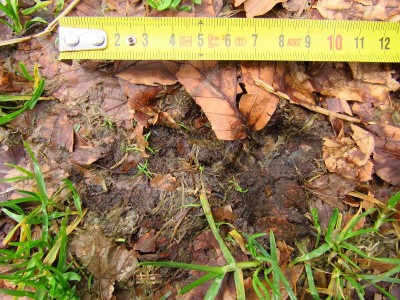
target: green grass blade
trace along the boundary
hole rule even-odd
[[[61,239],[59,253],[59,257],[57,267],[57,269],[64,271],[62,272],[66,271],[67,253],[67,241],[66,228],[67,216],[62,219],[61,224],[60,231],[59,235]]]
[[[45,84],[45,83],[44,79],[40,79],[38,85],[34,91],[32,95],[32,98],[24,104],[30,109],[33,109],[40,97],[44,90]]]
[[[49,222],[47,208],[48,202],[49,202],[47,194],[47,190],[45,185],[44,178],[39,165],[34,155],[27,142],[24,141],[24,145],[33,163],[34,169],[34,173],[37,185],[39,191],[39,195],[42,202],[42,221],[43,219],[42,228],[42,239],[46,241],[47,241],[48,237]]]
[[[204,295],[204,300],[214,300],[221,286],[223,280],[224,274],[217,276],[212,283],[205,296]]]
[[[34,78],[31,76],[27,70],[27,69],[24,63],[23,62],[19,62],[19,66],[21,71],[21,75],[25,78],[30,81],[34,81]]]
[[[15,290],[3,288],[0,288],[0,294],[13,296],[16,297],[25,297],[34,298],[34,294],[33,292],[25,291]]]
[[[307,279],[308,281],[309,291],[312,297],[317,300],[321,300],[317,291],[315,284],[311,267],[309,263],[305,263],[305,267]]]
[[[269,238],[270,240],[270,254],[273,262],[272,267],[273,271],[273,275],[272,282],[276,289],[279,293],[278,294],[274,294],[274,298],[278,298],[279,299],[281,298],[280,287],[280,277],[278,276],[276,268],[279,268],[280,271],[278,256],[277,258],[276,243],[275,238],[272,230],[270,230]]]
[[[212,273],[210,272],[199,278],[182,288],[179,292],[179,294],[184,294],[188,292],[194,288],[201,285],[206,282],[220,275],[219,273]]]
[[[239,268],[234,271],[234,278],[236,290],[236,296],[238,300],[244,300],[246,299],[245,294],[244,283],[243,276],[243,272],[241,268]]]
[[[382,293],[387,297],[392,300],[398,300],[398,298],[397,298],[383,288],[378,285],[374,284],[373,283],[374,287],[375,287]]]
[[[400,191],[398,192],[389,199],[387,203],[387,206],[389,210],[394,210],[396,207],[397,203],[399,203],[400,201]]]
[[[27,109],[24,105],[24,107],[14,112],[8,114],[4,116],[0,117],[0,125],[4,125],[4,124],[8,123],[14,119],[19,115],[24,112]]]
[[[261,244],[254,240],[254,244],[265,257],[266,260],[270,260],[269,262],[271,265],[273,276],[279,276],[280,282],[281,280],[287,292],[289,297],[293,300],[296,300],[296,297],[291,287],[284,274],[280,268],[278,263],[277,260],[275,260],[269,255]],[[274,290],[275,286],[268,280],[267,276],[265,276],[265,280],[269,283],[270,287]],[[275,294],[280,294],[280,288],[278,285],[278,290],[276,290]],[[276,246],[274,236],[272,240]]]
[[[141,262],[137,265],[142,266],[147,266],[166,267],[179,268],[184,269],[201,271],[206,272],[210,272],[220,274],[225,274],[224,267],[206,266],[194,264],[178,262]]]
[[[316,230],[317,234],[316,244],[314,245],[318,245],[320,240],[321,234],[322,232],[321,227],[319,223],[319,219],[318,212],[316,208],[314,208],[311,210],[311,214],[315,230]]]
[[[10,163],[4,163],[5,165],[13,168],[17,170],[26,175],[31,179],[35,178],[34,177],[34,174],[30,171],[24,168],[14,164]]]
[[[325,243],[316,249],[297,258],[292,262],[292,264],[296,264],[296,263],[304,261],[308,261],[314,258],[319,257],[331,249],[331,246],[327,243]]]
[[[11,121],[26,110],[29,109],[33,109],[33,108],[36,104],[44,90],[44,87],[45,83],[44,79],[40,79],[38,85],[34,91],[31,98],[26,102],[24,104],[23,108],[8,114],[4,116],[0,117],[0,125],[3,125]]]
[[[329,244],[333,243],[332,242],[332,235],[333,231],[335,228],[338,218],[339,211],[336,207],[333,211],[329,221],[327,231],[325,237],[325,241]]]
[[[255,271],[253,275],[252,282],[253,288],[257,295],[260,299],[265,299],[269,300],[270,298],[270,294],[268,290],[258,277],[259,269]]]
[[[376,232],[376,229],[372,227],[364,229],[363,229],[351,232],[347,232],[345,235],[341,240],[342,241],[343,241],[356,236],[366,235],[371,233]]]
[[[213,233],[215,237],[228,264],[234,265],[235,264],[235,260],[233,256],[220,235],[214,221],[209,203],[206,194],[204,187],[203,186],[200,195],[200,201],[207,220],[211,230]]]
[[[75,188],[72,183],[69,179],[64,179],[63,181],[64,183],[70,191],[71,191],[74,203],[76,208],[80,214],[81,216],[82,214],[82,208],[81,199]]]
[[[2,208],[1,210],[9,217],[16,221],[18,223],[22,222],[25,217],[26,217],[25,215],[21,215],[14,213],[10,211],[6,208]]]
[[[54,1],[41,1],[39,2],[35,2],[37,3],[33,6],[26,9],[22,10],[22,14],[25,15],[30,15],[39,10],[44,8],[52,3]]]
[[[356,291],[360,299],[364,299],[364,290],[363,286],[358,283],[353,277],[348,275],[348,274],[343,273],[344,278],[349,282]]]

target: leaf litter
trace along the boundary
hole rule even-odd
[[[83,229],[70,244],[71,251],[95,278],[95,294],[110,299],[122,289],[132,287],[130,281],[134,277],[138,254],[165,255],[172,258],[218,264],[218,249],[204,232],[204,225],[198,217],[201,213],[195,206],[199,169],[209,191],[214,213],[244,232],[267,232],[272,228],[277,237],[290,243],[310,234],[311,223],[305,218],[310,206],[318,208],[322,223],[327,225],[333,208],[345,209],[373,203],[366,200],[361,205],[354,191],[366,198],[388,199],[400,184],[399,169],[400,144],[399,123],[395,121],[399,106],[396,92],[399,88],[397,68],[386,64],[283,62],[73,62],[69,64],[58,61],[53,35],[21,44],[15,52],[10,51],[13,61],[38,62],[46,82],[46,94],[59,100],[45,104],[8,125],[10,130],[22,129],[23,137],[33,143],[48,172],[49,184],[56,193],[57,179],[69,174],[72,181],[80,184],[84,205],[90,208],[101,228]],[[311,8],[306,1],[247,1],[234,2],[239,8],[242,3],[247,17],[269,14],[284,17],[292,15],[332,19],[398,20],[399,4],[392,0],[383,1],[378,6],[370,1],[357,2],[322,0]],[[103,7],[93,0],[82,0],[71,15],[84,16],[95,15],[144,16],[146,9],[139,1],[128,5],[123,1],[107,1]],[[0,66],[2,92],[19,92],[30,87],[12,72],[10,67]],[[192,13],[178,13],[187,16],[216,16],[225,12],[222,1],[205,1]],[[7,155],[1,158],[4,162],[13,155],[12,133],[0,139],[1,147]],[[187,274],[158,270],[173,285],[170,290],[175,292],[177,283]],[[131,178],[146,159],[150,171],[158,175],[150,180],[145,177]],[[238,178],[248,192],[241,194],[229,187],[228,178]],[[287,102],[328,112],[329,120]],[[231,278],[227,278],[221,297],[235,297],[234,289],[230,288]],[[245,247],[238,235],[225,225],[220,228],[239,242],[239,249]],[[297,281],[302,271],[287,268],[281,267]],[[175,12],[152,12],[152,16],[178,16]],[[149,297],[155,289],[150,280],[148,291],[135,291]],[[2,195],[12,192],[13,186],[1,184]],[[339,119],[334,113],[351,117],[354,123]],[[264,90],[255,81],[260,79],[272,88]],[[124,237],[124,246],[116,244],[113,239]],[[124,150],[135,147],[141,151],[136,153]],[[244,258],[244,251],[238,250],[237,257]],[[384,266],[374,265],[375,269],[383,272]],[[1,177],[10,171],[2,167]],[[100,126],[106,119],[111,126]],[[147,147],[155,148],[155,153],[148,152]],[[145,139],[150,130],[151,139]],[[22,162],[17,156],[14,163]],[[312,192],[306,195],[301,189]]]

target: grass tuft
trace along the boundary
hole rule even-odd
[[[68,206],[64,209],[60,209],[60,202],[56,203],[54,198],[60,195],[57,193],[49,198],[41,169],[35,157],[28,144],[24,142],[25,147],[33,163],[33,172],[27,170],[18,166],[9,165],[26,175],[7,179],[1,181],[14,182],[28,179],[35,180],[34,191],[19,190],[21,197],[0,203],[1,211],[17,222],[4,239],[3,243],[6,248],[0,250],[0,269],[4,271],[0,272],[0,280],[5,281],[10,288],[0,288],[0,293],[16,297],[27,297],[37,299],[78,299],[73,281],[80,281],[80,275],[71,269],[71,265],[67,263],[67,237],[78,225],[86,213],[81,207],[81,202],[77,192],[69,180],[63,180],[64,184],[60,190],[67,189],[72,197],[76,210],[71,211]],[[28,203],[32,208],[28,209],[24,208]]]

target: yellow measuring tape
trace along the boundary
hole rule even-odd
[[[206,18],[175,18],[117,17],[66,17],[60,19],[59,43],[60,43],[60,59],[158,60],[229,60],[318,61],[400,62],[400,23],[388,22],[353,21],[274,19]]]

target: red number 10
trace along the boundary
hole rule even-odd
[[[342,36],[340,35],[335,35],[337,36],[330,35],[327,39],[329,40],[330,48],[330,50],[342,50]]]

